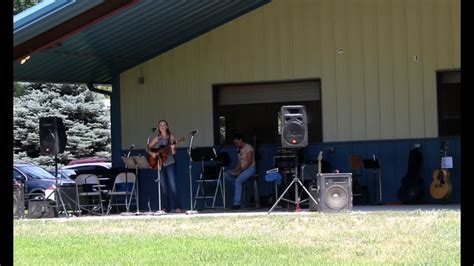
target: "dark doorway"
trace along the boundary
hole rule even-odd
[[[461,100],[461,72],[459,71],[443,71],[437,72],[437,90],[438,112],[438,121],[439,137],[456,136],[460,136],[461,130],[461,106],[460,108]]]
[[[249,138],[256,136],[259,144],[280,144],[280,110],[282,105],[305,105],[308,119],[308,138],[309,142],[322,142],[322,125],[320,80],[305,80],[303,81],[279,82],[255,84],[242,84],[214,85],[214,99],[215,143],[218,145],[228,145],[232,144],[230,139],[234,133],[238,132]]]

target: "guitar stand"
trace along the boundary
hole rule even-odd
[[[70,214],[68,213],[60,191],[60,186],[58,179],[58,170],[57,163],[58,161],[57,154],[55,154],[55,187],[52,193],[49,195],[44,199],[45,203],[47,203],[49,199],[53,194],[54,196],[54,200],[56,201],[56,205],[58,212],[58,217],[59,215],[59,205],[61,205],[65,214],[66,218],[69,218]]]
[[[268,212],[269,215],[271,212],[278,204],[282,199],[288,202],[290,202],[296,204],[295,212],[297,212],[301,211],[300,206],[301,201],[299,196],[298,195],[298,184],[301,185],[301,186],[311,200],[318,206],[317,202],[314,198],[304,186],[300,180],[298,174],[298,160],[297,151],[295,151],[295,172],[294,177],[292,181],[284,191],[281,195]],[[295,201],[290,200],[288,199],[284,199],[283,197],[289,189],[294,183],[295,185]]]

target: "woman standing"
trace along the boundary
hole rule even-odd
[[[175,159],[176,149],[176,139],[174,135],[170,133],[168,122],[164,120],[160,120],[158,123],[158,132],[157,136],[153,137],[148,145],[148,149],[150,157],[155,160],[161,161],[161,167],[160,174],[162,179],[161,186],[163,193],[163,197],[168,199],[168,204],[164,205],[163,211],[167,212],[174,205],[176,213],[182,212],[181,207],[181,203],[176,182],[176,163]],[[156,151],[158,149],[161,151]]]

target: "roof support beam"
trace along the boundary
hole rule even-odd
[[[87,86],[89,90],[95,92],[110,96],[112,96],[112,92],[104,90],[102,90],[95,88],[94,84],[90,83],[87,83]]]

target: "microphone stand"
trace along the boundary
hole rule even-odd
[[[160,154],[157,155],[158,162],[157,160],[157,180],[155,180],[158,184],[158,210],[152,214],[158,216],[161,215],[166,213],[162,210],[161,201],[161,175],[162,159]]]
[[[188,149],[189,163],[189,172],[190,190],[190,210],[188,210],[184,213],[189,214],[196,214],[199,213],[195,210],[193,210],[193,199],[192,194],[193,196],[192,183],[192,163],[193,163],[191,155],[192,146],[195,132],[191,132],[191,137],[189,143]]]

